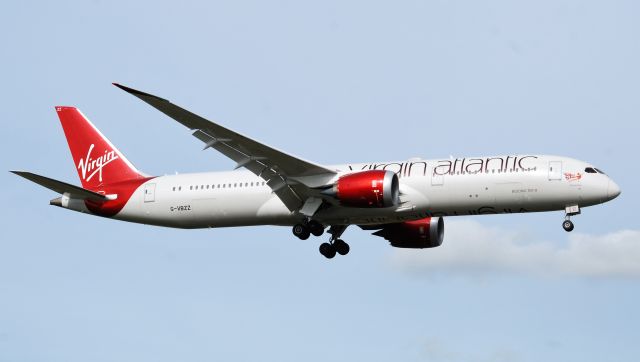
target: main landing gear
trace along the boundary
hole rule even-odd
[[[348,227],[345,225],[335,225],[330,227],[329,231],[328,231],[331,235],[329,242],[326,242],[320,245],[319,249],[320,253],[328,259],[333,258],[336,254],[345,255],[349,253],[350,249],[349,245],[346,242],[339,238],[346,229]]]
[[[334,258],[336,254],[345,255],[349,253],[350,249],[349,245],[346,242],[339,238],[347,227],[346,225],[334,225],[329,228],[328,232],[331,236],[329,242],[322,243],[319,248],[320,253],[328,259]],[[292,231],[294,235],[302,240],[307,240],[311,235],[320,236],[324,233],[324,225],[314,220],[310,220],[303,223],[300,223],[293,226]]]
[[[321,236],[324,232],[324,226],[315,220],[311,220],[304,223],[294,225],[292,231],[294,235],[302,240],[307,240],[312,233],[315,236]]]
[[[572,205],[574,206],[569,206],[565,208],[565,219],[562,224],[562,226],[565,231],[570,232],[575,229],[574,228],[574,223],[570,220],[571,216],[577,215],[581,213],[580,209],[578,205]]]

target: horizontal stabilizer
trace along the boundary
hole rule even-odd
[[[49,189],[62,194],[67,194],[72,197],[97,201],[106,201],[110,199],[107,196],[87,190],[83,188],[36,174],[23,171],[9,171]]]

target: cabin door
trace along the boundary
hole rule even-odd
[[[550,161],[549,164],[549,168],[548,177],[550,181],[561,180],[562,178],[562,161]]]

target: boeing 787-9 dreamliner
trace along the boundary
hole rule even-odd
[[[586,162],[559,156],[519,154],[429,160],[417,158],[400,161],[322,165],[299,158],[261,143],[201,117],[157,96],[116,84],[119,88],[137,97],[192,130],[192,134],[208,148],[218,151],[237,163],[235,171],[156,176],[149,176],[136,169],[126,158],[76,107],[55,106],[83,187],[76,186],[28,172],[11,171],[62,195],[49,204],[79,212],[138,223],[178,228],[208,228],[257,225],[289,226],[296,237],[305,240],[312,235],[321,236],[328,228],[329,240],[320,245],[320,253],[327,258],[349,253],[349,245],[340,238],[348,225],[356,225],[388,240],[392,246],[403,248],[430,248],[442,245],[444,234],[443,218],[449,216],[564,211],[563,227],[567,232],[575,228],[570,216],[579,214],[583,207],[600,204],[616,198],[621,192],[619,186],[601,170]]]

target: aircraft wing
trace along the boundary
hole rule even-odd
[[[49,189],[62,194],[67,194],[70,196],[82,199],[87,199],[97,201],[107,201],[108,197],[104,195],[87,190],[83,188],[50,178],[29,172],[21,171],[9,171],[22,177]]]
[[[194,130],[193,135],[204,143],[206,148],[213,148],[237,163],[236,168],[244,167],[265,180],[276,194],[291,211],[300,209],[308,197],[318,194],[314,190],[302,183],[300,179],[318,176],[327,180],[335,175],[336,171],[308,161],[298,158],[261,143],[199,116],[172,103],[165,99],[115,83],[113,84],[119,88],[137,97],[190,129]]]

